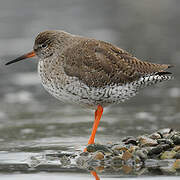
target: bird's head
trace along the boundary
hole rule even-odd
[[[32,51],[21,56],[5,64],[7,65],[23,60],[28,58],[36,56],[41,60],[42,60],[51,56],[55,53],[59,53],[60,54],[64,48],[68,43],[68,38],[69,40],[71,36],[70,34],[63,31],[49,30],[51,31],[46,31],[39,33],[35,40],[34,46],[33,47],[33,51]]]

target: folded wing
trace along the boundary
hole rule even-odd
[[[166,71],[169,67],[170,69],[171,65],[163,64],[158,64],[146,62],[140,60],[123,50],[117,47],[105,42],[92,39],[87,39],[73,45],[69,48],[65,50],[62,56],[64,57],[63,63],[64,65],[64,70],[69,76],[76,77],[81,81],[90,87],[103,87],[107,85],[112,85],[116,84],[121,85],[135,81],[144,76],[152,75],[156,75],[163,76],[171,73]]]

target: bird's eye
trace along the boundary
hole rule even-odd
[[[47,44],[42,44],[41,47],[43,48],[47,47]]]

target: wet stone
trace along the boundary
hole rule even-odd
[[[162,136],[158,133],[156,132],[152,134],[148,137],[155,140],[162,138],[160,137]]]
[[[130,146],[128,150],[129,150],[129,152],[133,153],[134,152],[138,149],[140,148],[137,146]]]
[[[84,156],[80,156],[82,157],[78,157],[76,160],[76,163],[77,167],[82,169],[86,169],[90,168],[88,164],[88,162],[90,158],[91,157]]]
[[[82,156],[88,156],[89,154],[89,152],[83,152],[78,155]]]
[[[141,150],[137,150],[135,154],[138,156],[140,156],[138,157],[142,160],[144,160],[148,158],[147,153],[148,155],[148,151],[145,149],[139,149]]]
[[[137,137],[127,137],[122,141],[117,142],[119,143],[113,143],[105,145],[101,144],[97,144],[87,145],[87,152],[81,152],[69,153],[59,152],[56,154],[48,154],[45,156],[31,158],[31,166],[29,167],[37,168],[42,166],[44,162],[48,161],[48,163],[54,161],[63,168],[76,167],[80,169],[91,171],[93,170],[103,172],[114,172],[123,171],[124,173],[137,175],[154,174],[161,174],[180,175],[180,161],[180,147],[179,142],[180,132],[173,131],[169,128],[168,128],[153,133],[149,135],[144,135]],[[160,131],[161,135],[158,133]]]
[[[161,156],[160,158],[163,160],[164,159],[173,159],[175,157],[176,153],[175,151],[165,151]]]
[[[149,156],[160,154],[163,150],[163,147],[160,145],[157,146],[152,148],[148,153]]]
[[[116,145],[112,147],[112,149],[118,151],[122,152],[127,150],[129,149],[121,145]]]
[[[93,159],[97,160],[101,160],[104,159],[104,154],[101,152],[96,152],[96,154],[95,154]]]
[[[137,145],[138,143],[136,138],[134,137],[130,136],[125,138],[122,140],[125,144],[130,144]]]
[[[159,139],[157,140],[158,144],[167,144],[171,146],[172,148],[174,145],[174,144],[172,140],[170,139]]]
[[[71,164],[71,161],[69,157],[65,156],[64,156],[60,158],[61,165],[63,166],[67,166]]]
[[[162,146],[163,151],[166,151],[170,149],[171,147],[171,145],[167,144],[160,144],[161,148]]]
[[[157,140],[152,139],[146,136],[140,136],[139,138],[139,142],[142,147],[147,146],[154,146],[158,145]]]
[[[40,156],[31,156],[30,158],[30,162],[28,163],[29,167],[34,167],[32,168],[37,167],[47,161],[46,160],[46,159],[44,155]]]
[[[113,157],[112,160],[111,165],[116,166],[116,167],[119,166],[121,167],[122,165],[122,157],[115,156],[117,157]]]
[[[169,128],[164,128],[166,129],[162,129],[157,132],[158,133],[159,133],[162,138],[166,137],[168,135],[173,132],[173,129]]]
[[[135,140],[137,139],[133,136],[127,136],[123,138],[122,141],[123,142],[125,142],[129,139],[135,139]]]
[[[180,145],[180,134],[178,135],[174,135],[172,138],[173,141],[175,145]]]
[[[127,165],[123,165],[122,170],[123,168],[123,172],[125,172],[127,174],[131,173],[133,169],[132,168],[132,167]]]
[[[130,159],[131,157],[132,159],[132,152],[131,154],[128,150],[126,151],[125,152],[122,157],[123,160],[126,161]]]
[[[176,169],[180,170],[180,159],[178,159],[174,162],[173,167],[175,169]]]
[[[180,159],[180,152],[178,153],[176,153],[174,157],[176,159]]]
[[[165,160],[167,161],[163,160],[153,159],[148,159],[144,162],[144,166],[148,168],[164,167],[167,167],[169,163],[169,161]]]
[[[87,151],[90,152],[102,151],[108,153],[113,153],[113,152],[108,146],[99,144],[91,144],[87,146]]]
[[[179,152],[180,152],[180,146],[175,146],[173,149],[174,151]]]
[[[75,157],[78,155],[71,153],[73,152],[66,152],[68,153],[60,152],[58,153],[54,153],[56,154],[50,153],[52,154],[46,154],[46,157],[49,158],[61,158],[65,156],[68,157]]]
[[[176,171],[173,167],[169,166],[165,167],[160,167],[160,171],[161,170],[163,174],[170,175],[172,175],[176,173]]]

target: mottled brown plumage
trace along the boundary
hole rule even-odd
[[[64,63],[64,67],[65,73],[70,76],[74,76],[77,77],[90,87],[102,87],[107,85],[116,84],[122,85],[122,84],[131,82],[136,80],[142,76],[164,71],[171,66],[170,65],[162,64],[157,64],[141,61],[127,52],[115,46],[105,42],[92,39],[81,39],[78,44],[73,44],[62,53],[64,57],[63,59]]]

